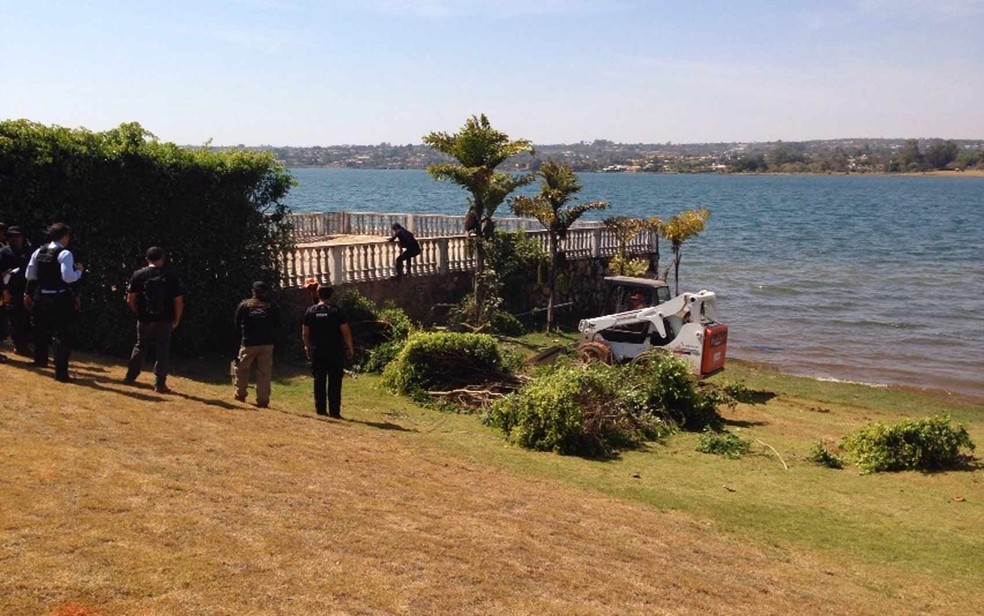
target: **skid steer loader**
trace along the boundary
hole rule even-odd
[[[697,376],[707,376],[723,369],[726,357],[728,326],[717,321],[715,293],[704,290],[672,297],[668,285],[662,280],[616,276],[604,278],[610,285],[606,308],[613,313],[580,321],[578,328],[582,335],[577,348],[582,357],[609,362],[620,362],[637,360],[651,353],[669,352],[688,361]]]

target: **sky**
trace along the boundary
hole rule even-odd
[[[671,1],[619,0],[359,0],[340,2],[305,0],[177,0],[150,2],[131,0],[0,0],[0,118],[103,130],[134,120],[163,140],[192,145],[298,145],[417,143],[429,131],[455,131],[471,114],[486,113],[497,129],[542,144],[608,139],[628,143],[674,143],[827,139],[846,137],[984,138],[984,0]]]

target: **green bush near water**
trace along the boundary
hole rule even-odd
[[[713,399],[697,388],[696,382],[685,363],[670,356],[659,356],[644,364],[624,366],[612,366],[600,363],[564,363],[542,372],[518,391],[495,403],[485,417],[486,424],[500,428],[513,442],[527,448],[573,455],[611,456],[622,450],[665,438],[678,428],[693,429],[720,425]]]
[[[964,426],[953,423],[948,415],[943,414],[915,420],[907,420],[891,425],[876,423],[864,427],[844,439],[843,446],[851,455],[858,467],[867,473],[910,470],[939,470],[959,467],[967,457],[962,450],[973,451],[975,446]]]

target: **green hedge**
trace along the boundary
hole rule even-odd
[[[249,295],[251,282],[258,279],[279,283],[277,255],[291,246],[286,207],[281,202],[293,182],[285,168],[268,153],[260,154],[234,150],[218,153],[160,142],[135,122],[104,132],[48,126],[20,120],[0,122],[0,220],[26,227],[36,245],[44,228],[59,220],[72,226],[72,251],[89,270],[81,282],[84,306],[79,331],[79,346],[100,352],[125,353],[133,343],[132,318],[124,306],[124,294],[131,271],[143,265],[143,255],[147,247],[158,244],[167,250],[186,288],[186,317],[175,338],[175,350],[188,354],[232,350],[238,337],[231,323],[236,304]]]

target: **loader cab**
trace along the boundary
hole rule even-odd
[[[669,287],[663,280],[616,276],[604,278],[609,286],[606,296],[605,310],[604,314],[617,314],[659,305],[671,299]],[[641,344],[648,338],[659,335],[654,334],[649,323],[629,323],[609,328],[599,333],[600,338],[609,343]],[[653,338],[653,346],[665,344],[666,340]]]
[[[615,314],[658,305],[670,300],[671,296],[669,287],[664,281],[651,279],[617,276],[604,278],[609,286],[607,293],[603,314]]]

